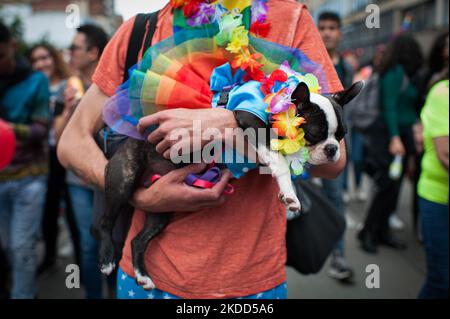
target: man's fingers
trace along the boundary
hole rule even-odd
[[[163,112],[157,112],[157,113],[147,116],[144,117],[140,119],[138,124],[137,127],[140,133],[143,134],[147,128],[153,125],[157,125],[160,123],[161,119],[161,113]]]
[[[165,138],[166,134],[161,128],[162,127],[159,127],[151,133],[148,137],[148,141],[153,144],[156,145],[161,142]],[[142,135],[143,134],[145,130],[145,128],[143,132],[138,126],[138,128]]]
[[[163,157],[166,159],[170,160],[171,158],[171,150],[169,149],[167,150],[163,153]]]
[[[171,155],[177,156],[181,156],[190,154],[191,153],[190,140],[179,140],[174,142],[169,140],[168,142],[163,145],[166,149],[163,153],[163,157],[167,159],[171,159]],[[172,155],[172,151],[173,149],[173,153]]]
[[[230,172],[231,171],[226,170],[223,174],[220,180],[212,189],[212,191],[221,196],[224,192],[232,176]]]
[[[196,174],[200,173],[206,169],[207,165],[208,164],[202,163],[198,164],[193,164],[180,169],[175,170],[169,173],[168,175],[169,175],[179,182],[184,181],[186,177],[190,174]]]
[[[166,151],[169,151],[170,154],[170,149],[171,145],[169,140],[165,139],[164,139],[158,143],[155,149],[158,153],[166,155]]]

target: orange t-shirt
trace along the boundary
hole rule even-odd
[[[286,227],[286,209],[278,200],[279,189],[275,179],[268,175],[261,175],[255,170],[232,182],[236,191],[223,206],[189,213],[177,213],[164,231],[151,241],[146,252],[146,266],[154,282],[159,289],[183,298],[230,298],[250,295],[271,289],[286,281],[285,263],[286,259],[285,233]],[[269,0],[268,20],[272,22],[272,28],[267,40],[287,46],[301,49],[309,58],[321,64],[327,74],[331,90],[335,92],[341,91],[342,87],[319,34],[310,15],[305,6],[293,0]],[[106,48],[93,78],[94,83],[108,96],[113,95],[117,87],[121,84],[124,70],[125,58],[134,20],[132,18],[120,28]],[[134,215],[132,223],[124,249],[120,266],[128,274],[134,277],[131,256],[130,242],[142,228],[144,224],[145,213],[137,210]],[[173,35],[172,24],[173,17],[170,6],[166,5],[160,12],[153,43],[157,43]]]

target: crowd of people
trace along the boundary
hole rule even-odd
[[[348,164],[344,172],[336,179],[322,179],[323,190],[340,214],[345,215],[349,200],[370,201],[364,225],[358,235],[361,247],[367,253],[376,254],[380,244],[399,250],[405,250],[407,245],[394,235],[390,221],[396,210],[403,179],[409,178],[415,187],[414,216],[420,225],[421,237],[426,254],[427,270],[426,280],[419,298],[448,298],[448,162],[449,132],[448,33],[438,36],[428,59],[424,58],[418,42],[408,33],[397,34],[389,43],[378,47],[370,65],[359,66],[358,56],[351,52],[340,53],[338,49],[343,36],[341,18],[334,12],[324,12],[319,16],[317,28],[339,77],[345,89],[361,79],[370,83],[356,100],[346,109]],[[37,289],[37,276],[57,265],[57,242],[62,206],[74,249],[75,262],[80,265],[86,298],[104,298],[104,281],[98,266],[98,243],[91,232],[94,198],[94,189],[79,171],[63,168],[57,157],[57,145],[78,104],[93,82],[93,76],[110,37],[98,26],[89,24],[79,27],[69,49],[69,60],[65,59],[61,51],[47,43],[33,45],[23,57],[16,51],[16,41],[7,27],[0,23],[0,119],[13,129],[17,142],[14,159],[0,174],[0,298],[35,298],[39,296]],[[353,280],[354,271],[345,253],[345,242],[343,237],[337,244],[331,255],[329,276],[344,282]],[[362,129],[356,109],[362,106],[376,110],[373,122]],[[370,197],[361,180],[364,173],[370,175],[374,185],[374,194]],[[39,265],[36,247],[40,240],[45,244],[45,255]],[[353,177],[357,189],[352,192],[349,186],[349,177]],[[394,163],[400,167],[396,175]]]
[[[87,298],[103,298],[102,277],[98,267],[98,244],[90,232],[93,202],[93,189],[72,171],[63,168],[57,158],[56,146],[61,135],[82,96],[92,82],[91,78],[109,38],[105,31],[97,25],[84,25],[78,28],[72,44],[69,49],[70,55],[69,61],[65,61],[62,52],[48,43],[36,44],[29,49],[25,56],[19,56],[15,50],[16,43],[9,30],[2,24],[0,41],[2,48],[1,56],[2,96],[1,118],[13,126],[17,141],[16,154],[11,164],[0,172],[1,187],[2,263],[2,295],[6,295],[6,264],[10,266],[11,284],[10,298],[33,298],[37,296],[36,285],[36,276],[56,266],[57,254],[58,223],[62,204],[64,208],[64,215],[70,230],[76,263],[81,266]],[[41,238],[45,245],[45,254],[42,262],[39,266],[35,246]]]
[[[448,63],[449,55],[448,46],[449,36],[448,32],[436,37],[428,58],[424,58],[422,49],[414,37],[406,33],[398,33],[388,44],[378,46],[372,63],[361,67],[356,55],[351,52],[340,54],[337,49],[342,37],[340,16],[330,11],[320,14],[318,28],[344,87],[363,79],[369,84],[356,100],[345,110],[348,127],[349,163],[343,174],[335,180],[323,180],[323,187],[328,197],[340,211],[345,212],[345,203],[352,197],[364,201],[368,198],[361,182],[363,172],[370,176],[375,187],[369,205],[364,224],[357,237],[364,251],[371,254],[377,254],[379,244],[398,250],[406,250],[406,244],[394,235],[395,225],[392,221],[397,209],[402,181],[407,176],[414,185],[412,220],[420,218],[421,236],[427,257],[427,280],[420,294],[421,298],[440,298],[448,296],[448,258],[447,249],[448,239],[448,210],[448,154],[448,146],[442,143],[448,143],[448,89]],[[341,240],[334,253],[329,273],[334,278],[345,281],[352,280],[353,272],[343,255],[344,244]],[[356,188],[351,197],[348,190],[349,177],[347,172],[350,168],[354,170],[353,174]],[[371,117],[375,120],[368,124],[364,123]],[[379,109],[378,114],[370,111],[375,108]],[[398,173],[393,172],[396,162]]]

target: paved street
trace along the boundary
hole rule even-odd
[[[425,257],[421,246],[412,231],[412,218],[411,207],[412,193],[410,184],[404,183],[398,211],[401,218],[405,223],[405,229],[398,233],[399,237],[408,243],[407,251],[399,252],[388,248],[380,247],[379,255],[370,255],[359,249],[359,243],[356,239],[357,229],[364,218],[367,204],[353,202],[348,205],[347,218],[348,230],[346,236],[346,247],[349,264],[354,268],[356,276],[354,285],[343,285],[327,276],[328,264],[324,268],[320,274],[311,276],[301,276],[293,270],[288,268],[289,286],[289,298],[298,298],[302,299],[313,298],[329,298],[376,299],[380,298],[395,299],[416,298],[424,280],[425,270]],[[366,268],[370,264],[377,264],[380,269],[380,289],[367,289],[365,283],[367,275]]]
[[[346,246],[348,259],[356,274],[355,283],[351,285],[342,285],[327,276],[328,264],[319,275],[303,276],[288,268],[288,278],[289,298],[309,299],[320,298],[326,299],[331,298],[369,298],[373,299],[384,298],[415,298],[423,282],[425,272],[424,253],[412,230],[411,205],[411,187],[408,183],[403,188],[399,208],[399,215],[406,225],[405,229],[397,234],[408,243],[408,249],[402,253],[386,248],[381,248],[378,255],[369,255],[360,250],[358,246],[359,242],[355,238],[358,226],[364,218],[367,204],[352,201],[348,206],[348,230],[346,236]],[[79,289],[68,290],[65,286],[65,266],[71,262],[69,258],[60,259],[60,266],[53,272],[41,277],[39,281],[40,291],[39,298],[83,298],[83,292]],[[377,264],[380,268],[380,289],[367,289],[365,283],[367,274],[365,267],[370,264]],[[63,233],[63,237],[68,235]]]

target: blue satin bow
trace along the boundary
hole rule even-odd
[[[267,105],[264,101],[264,96],[260,89],[261,83],[254,81],[244,82],[243,79],[245,72],[239,68],[233,76],[232,71],[231,64],[227,63],[213,70],[210,80],[210,85],[211,91],[216,92],[213,98],[212,105],[213,108],[217,107],[218,102],[220,98],[220,94],[224,89],[232,87],[226,108],[232,111],[239,110],[248,112],[254,114],[268,125],[268,114],[266,111]]]

